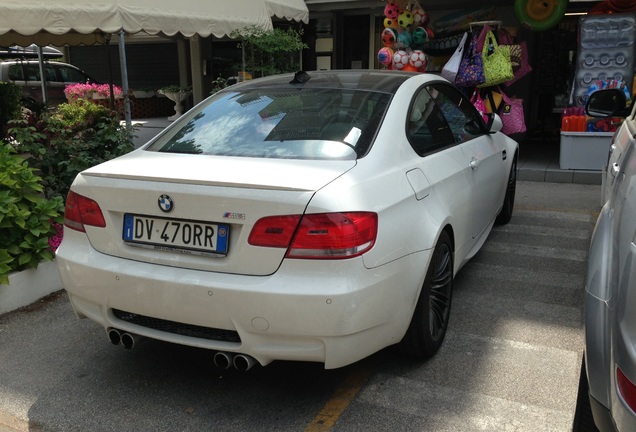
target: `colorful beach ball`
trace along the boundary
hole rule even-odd
[[[378,52],[377,58],[378,58],[379,63],[386,66],[391,64],[393,60],[394,52],[391,48],[387,47],[382,47]]]

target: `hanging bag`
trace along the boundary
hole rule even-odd
[[[503,123],[502,132],[507,135],[526,132],[525,115],[524,116],[523,99],[509,98],[505,93],[501,92],[504,103],[500,115]]]
[[[516,44],[512,35],[504,28],[500,28],[497,32],[497,39],[499,46],[509,46],[511,64],[513,68],[513,71],[520,66],[521,61],[522,49],[520,44]]]
[[[510,56],[510,51],[503,46],[498,45],[494,34],[490,28],[487,31],[484,45],[482,51],[482,59],[485,82],[477,86],[484,87],[493,86],[501,84],[514,78]]]
[[[481,115],[483,119],[486,124],[488,121],[488,115],[486,109],[485,103],[480,94],[478,90],[475,90],[470,100],[477,110]]]
[[[484,83],[485,79],[482,58],[482,53],[475,51],[476,41],[475,35],[472,35],[469,47],[462,60],[456,76],[455,83],[458,87],[469,88],[473,88]]]
[[[514,78],[511,80],[504,83],[509,86],[532,71],[532,68],[529,62],[529,58],[527,45],[525,41],[521,41],[519,45],[521,53],[520,57],[519,66],[518,68],[514,69]]]
[[[458,46],[453,54],[448,61],[444,66],[441,72],[441,75],[452,83],[454,83],[457,74],[462,60],[465,48],[466,43],[468,38],[468,32],[465,32]]]

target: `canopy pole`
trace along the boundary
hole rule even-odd
[[[129,88],[127,70],[126,56],[125,49],[125,32],[122,28],[119,32],[119,53],[121,69],[122,83],[122,89],[124,101],[125,111],[125,117],[126,125],[127,129],[130,129],[132,125],[131,116],[131,110],[129,92]]]
[[[39,66],[41,86],[41,89],[43,101],[44,104],[47,104],[48,101],[46,87],[46,76],[44,72],[43,59],[43,51],[42,47],[38,46],[38,54]]]

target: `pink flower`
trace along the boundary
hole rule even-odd
[[[55,222],[51,221],[51,225],[55,228],[55,234],[50,237],[48,242],[51,252],[55,252],[61,243],[63,238],[63,225]]]

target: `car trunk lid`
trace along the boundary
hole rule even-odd
[[[132,260],[192,269],[254,275],[266,275],[275,272],[287,251],[281,248],[257,247],[248,244],[247,239],[255,222],[266,216],[302,214],[314,192],[355,166],[355,161],[320,161],[246,158],[158,153],[141,150],[85,171],[78,177],[73,186],[74,192],[96,201],[99,205],[106,221],[106,228],[86,226],[86,233],[92,246],[99,252]],[[220,246],[218,253],[211,250]]]

